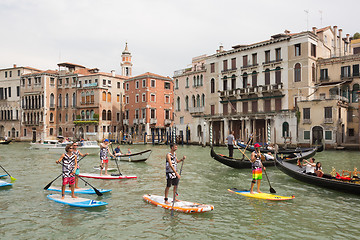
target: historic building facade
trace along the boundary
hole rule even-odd
[[[155,135],[165,140],[165,136],[168,132],[173,122],[173,101],[174,97],[173,88],[173,79],[148,72],[128,79],[124,83],[125,93],[124,99],[125,107],[124,117],[123,121],[125,133],[129,133],[139,140],[143,140],[146,135],[149,137]]]

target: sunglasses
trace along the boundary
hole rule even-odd
[[[68,149],[74,149],[72,147]]]
[[[73,145],[74,147],[79,145]]]

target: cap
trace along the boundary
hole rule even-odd
[[[261,146],[261,145],[257,143],[255,144],[254,145],[255,148],[260,148]]]
[[[105,139],[104,142],[109,142],[109,139]]]

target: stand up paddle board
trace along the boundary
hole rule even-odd
[[[129,176],[123,175],[119,176],[114,174],[115,175],[102,175],[94,173],[80,173],[79,176],[82,177],[88,178],[103,179],[111,180],[118,179],[126,179],[137,178],[137,176]]]
[[[288,197],[275,195],[266,193],[260,193],[254,192],[254,194],[251,194],[250,191],[240,190],[239,190],[235,188],[228,189],[229,192],[233,192],[233,193],[242,195],[247,197],[251,197],[253,198],[269,200],[274,201],[290,200],[295,198],[295,196]]]
[[[214,209],[214,206],[184,201],[177,200],[174,204],[174,210],[179,212],[190,213],[200,213],[210,211]],[[172,204],[173,199],[172,198],[168,198],[168,200],[169,204],[166,204],[163,196],[160,196],[147,194],[143,196],[143,199],[147,202],[166,209],[170,209],[171,211],[172,207],[173,203]]]
[[[3,187],[12,186],[12,183],[10,183],[0,180],[0,187]]]
[[[79,198],[72,198],[71,196],[67,195],[66,194],[64,199],[61,199],[61,195],[59,194],[51,194],[46,197],[49,198],[49,199],[59,203],[76,207],[82,207],[87,208],[103,206],[108,204],[109,203],[94,200],[83,198],[77,197]]]
[[[0,178],[5,177],[8,175],[6,174],[2,175],[0,175]]]
[[[108,171],[109,172],[113,171],[117,171],[117,169],[115,168],[108,168],[107,172]],[[99,170],[100,172],[100,167],[98,167],[94,166],[95,171],[96,170]],[[105,170],[104,168],[103,170]]]
[[[83,194],[96,194],[96,192],[91,188],[77,188],[79,189],[74,189],[74,193]],[[61,192],[61,187],[51,187],[46,190],[52,191]],[[112,191],[111,189],[99,189],[97,190],[101,193],[106,193]],[[71,193],[71,189],[67,188],[65,189],[65,193]]]

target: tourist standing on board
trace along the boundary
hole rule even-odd
[[[231,157],[232,159],[233,155],[234,141],[234,131],[231,131],[231,132],[227,138],[227,141],[229,153],[229,157]]]
[[[74,194],[75,174],[77,167],[77,158],[75,154],[73,152],[73,148],[72,144],[68,144],[65,149],[66,153],[62,154],[62,155],[59,160],[55,161],[58,165],[62,160],[62,175],[63,179],[62,188],[62,198],[60,199],[64,199],[65,195],[65,188],[67,184],[69,184],[71,189],[71,194],[72,198],[77,198]]]
[[[108,162],[109,162],[108,158],[108,154],[115,158],[115,157],[111,152],[109,148],[110,143],[111,144],[108,139],[104,139],[103,141],[104,142],[100,144],[100,159],[101,163],[100,168],[100,176],[102,176],[102,170],[105,166],[105,175],[109,175],[107,174],[108,166]]]
[[[262,168],[266,169],[263,166],[262,161],[265,157],[261,154],[260,149],[260,144],[257,143],[253,146],[255,147],[255,151],[251,153],[252,172],[252,179],[250,193],[253,194],[254,194],[253,188],[254,188],[255,183],[257,183],[257,192],[260,193],[261,193],[260,188],[260,186],[262,178]]]
[[[175,198],[172,200],[175,201],[176,196],[175,196],[177,188],[177,187],[180,177],[179,173],[177,171],[177,163],[178,163],[185,160],[187,156],[183,156],[182,160],[177,159],[175,151],[177,150],[177,145],[175,144],[170,144],[170,148],[171,150],[166,156],[166,176],[167,184],[165,190],[165,195],[164,200],[165,204],[169,204],[168,200],[168,196],[169,190],[172,184],[174,186],[173,190]]]

